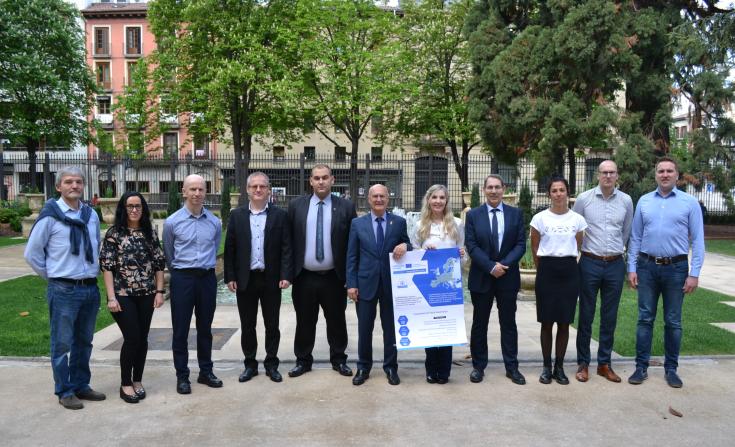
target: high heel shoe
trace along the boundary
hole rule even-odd
[[[121,399],[125,401],[127,403],[134,404],[139,403],[139,398],[137,394],[130,395],[126,394],[121,386],[119,390],[119,394]]]

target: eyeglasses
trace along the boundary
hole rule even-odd
[[[617,171],[601,171],[598,173],[602,176],[611,176],[609,177],[615,176],[617,175]]]
[[[140,204],[137,204],[133,205],[126,205],[127,210],[130,211],[141,211],[142,209],[142,205]]]

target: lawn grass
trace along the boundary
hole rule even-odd
[[[714,239],[710,240],[705,240],[705,248],[707,252],[712,252],[716,253],[735,257],[735,239]]]
[[[46,296],[46,281],[36,275],[29,275],[0,283],[0,349],[0,356],[48,356],[50,351],[49,317]],[[98,278],[98,285],[100,289],[101,302],[96,324],[96,332],[115,322],[106,308],[106,294],[101,274]],[[19,316],[23,312],[29,312],[28,316]]]
[[[0,236],[0,247],[15,245],[22,244],[27,242],[26,238],[11,236]]]
[[[699,288],[694,294],[686,295],[683,307],[682,322],[683,331],[681,349],[681,355],[702,355],[735,354],[735,334],[710,324],[721,322],[735,322],[735,307],[720,303],[723,301],[735,301],[735,298],[708,290]],[[637,301],[637,292],[626,286],[621,298],[615,335],[614,352],[627,357],[635,357],[635,343],[638,312]],[[662,301],[660,298],[653,334],[652,355],[660,356],[664,354],[663,345],[663,316]],[[593,328],[593,338],[597,338],[599,331],[599,300],[598,300]]]

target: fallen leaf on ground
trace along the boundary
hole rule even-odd
[[[670,406],[669,409],[669,413],[677,417],[683,417],[683,414]]]
[[[20,312],[19,314],[21,317],[25,317],[30,315],[30,312],[26,311],[22,311],[24,312]]]

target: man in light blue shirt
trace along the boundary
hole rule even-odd
[[[98,253],[100,241],[99,221],[96,213],[81,201],[84,189],[85,179],[83,172],[78,167],[68,166],[60,169],[56,175],[56,189],[61,195],[60,199],[47,201],[31,231],[24,255],[27,262],[39,276],[48,280],[47,299],[49,308],[51,360],[56,394],[61,405],[68,409],[80,409],[84,407],[80,399],[96,401],[105,400],[105,394],[92,390],[89,384],[91,377],[89,362],[92,350],[92,342],[100,300],[97,278],[99,271]]]
[[[163,235],[164,252],[168,266],[171,271],[171,306],[173,333],[172,348],[177,378],[177,393],[182,394],[191,394],[189,378],[188,357],[188,335],[192,315],[196,308],[197,348],[197,356],[200,370],[197,382],[215,388],[222,387],[223,383],[213,373],[213,363],[211,359],[212,343],[211,327],[216,307],[216,280],[215,271],[216,257],[222,234],[221,221],[203,206],[206,195],[206,183],[200,175],[190,175],[184,180],[183,189],[184,206],[167,218],[164,224]]]
[[[641,197],[636,208],[629,245],[628,278],[631,286],[638,291],[639,312],[636,337],[636,370],[627,381],[632,384],[641,384],[647,377],[654,324],[659,294],[663,297],[665,328],[664,333],[665,360],[664,365],[666,382],[672,387],[680,388],[683,384],[677,373],[678,361],[682,333],[681,318],[684,295],[696,289],[704,255],[703,219],[698,201],[690,195],[677,189],[678,169],[675,160],[665,157],[657,162],[655,175],[658,186],[656,190]],[[690,245],[692,253],[691,265],[687,264]]]

